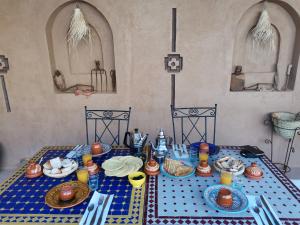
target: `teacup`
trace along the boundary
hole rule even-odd
[[[231,207],[233,203],[232,193],[229,189],[221,188],[219,192],[218,191],[217,202],[220,206],[227,207]]]
[[[60,189],[59,194],[59,199],[63,201],[67,201],[73,199],[75,197],[75,193],[74,188],[72,185],[68,184],[64,184]]]

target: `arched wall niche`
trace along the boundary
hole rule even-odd
[[[79,84],[90,85],[91,83],[91,70],[96,68],[95,61],[100,61],[100,69],[102,70],[103,82],[101,86],[100,81],[100,77],[98,74],[98,88],[97,92],[116,92],[115,68],[114,47],[112,30],[108,22],[102,13],[95,7],[89,3],[82,1],[69,1],[56,8],[48,20],[46,27],[46,34],[49,52],[52,74],[53,76],[58,69],[63,74],[66,84],[68,87]],[[71,18],[76,5],[78,5],[82,11],[91,28],[92,39],[91,43],[81,41],[77,48],[69,48],[67,41],[67,34]],[[65,93],[73,93],[75,88],[66,91],[62,91]],[[105,81],[104,69],[106,71],[107,81],[107,85]],[[55,87],[57,93],[63,92],[56,87]],[[93,77],[94,83],[95,81],[95,77]]]
[[[260,85],[254,86],[258,83],[265,84],[270,84],[261,89],[265,90],[279,90],[277,91],[293,90],[294,88],[298,65],[300,49],[300,44],[298,44],[300,39],[299,22],[300,24],[299,16],[295,10],[291,6],[284,2],[273,0],[275,1],[266,1],[260,2],[254,5],[247,10],[240,19],[237,27],[235,40],[232,70],[233,75],[235,72],[236,66],[242,66],[242,70],[245,87],[253,86],[257,87],[256,91],[261,90]],[[254,49],[252,41],[249,37],[250,30],[255,26],[264,7],[266,8],[269,14],[275,36],[275,50],[271,52]],[[287,72],[289,65],[292,65],[292,69],[289,76],[287,76]],[[277,88],[274,89],[272,85],[275,79],[277,83]]]

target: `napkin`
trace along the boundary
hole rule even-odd
[[[249,208],[252,214],[258,225],[269,224],[262,209],[260,207],[260,215],[262,216],[262,220],[260,217],[256,212],[254,212],[253,208],[256,207],[257,207],[256,200],[257,198],[261,198],[259,196],[247,195],[247,196],[249,203]],[[280,220],[274,210],[269,203],[265,197],[263,196],[267,204],[272,212],[272,213],[275,217],[278,223],[278,224],[282,225],[281,221]],[[272,224],[276,224],[273,220],[272,216],[267,212],[268,214],[269,219],[272,221]],[[259,200],[260,202],[262,201],[260,200]],[[263,219],[263,224],[262,222]]]
[[[68,158],[75,158],[79,157],[88,152],[90,152],[90,145],[77,145],[65,156]]]
[[[79,225],[83,225],[87,224],[88,225],[104,225],[106,221],[106,218],[108,214],[110,206],[112,202],[114,195],[109,195],[100,193],[96,191],[94,191],[94,193],[83,215],[79,224]],[[101,224],[97,224],[98,221],[103,208],[103,207],[105,200],[104,201],[102,205],[97,208],[97,212],[96,209],[96,207],[99,200],[101,196],[104,196],[104,199],[109,198],[107,203],[104,209]],[[96,205],[95,206],[93,210],[88,214],[88,206],[92,204]],[[94,213],[98,213],[97,214],[94,224],[90,224]],[[85,220],[87,222],[84,224]],[[88,218],[86,217],[88,216]],[[87,218],[87,221],[86,219]]]

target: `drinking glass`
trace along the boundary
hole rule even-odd
[[[87,163],[89,160],[92,160],[92,155],[90,154],[85,154],[82,156],[83,164],[85,167]]]
[[[199,154],[199,159],[200,163],[202,161],[208,161],[208,157],[209,157],[208,153],[206,152],[201,151]]]
[[[97,191],[98,187],[98,183],[99,175],[97,172],[96,174],[90,175],[89,180],[89,186],[92,191]]]
[[[88,170],[84,168],[79,168],[76,172],[78,180],[83,183],[88,183],[89,177]]]
[[[221,173],[220,182],[221,184],[230,185],[232,184],[232,179],[233,177],[232,172],[230,172],[222,170]]]
[[[189,153],[190,161],[193,162],[197,161],[198,159],[198,149],[192,146],[190,146]]]
[[[243,184],[242,177],[240,176],[233,176],[233,182],[232,187],[237,189],[240,190],[243,188]]]

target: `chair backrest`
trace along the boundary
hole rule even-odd
[[[213,107],[196,107],[180,108],[176,108],[171,104],[171,111],[173,130],[173,136],[175,144],[176,142],[176,130],[178,130],[181,138],[181,143],[186,144],[190,144],[194,142],[210,142],[215,144],[216,115],[217,113],[217,104]],[[208,133],[213,133],[210,137]]]
[[[102,142],[113,145],[120,145],[120,135],[128,131],[129,123],[130,119],[131,107],[129,107],[129,110],[104,110],[88,109],[86,105],[85,108],[86,132],[87,145],[89,143],[89,138],[92,137],[93,142]],[[109,143],[110,141],[111,139],[111,143]]]

